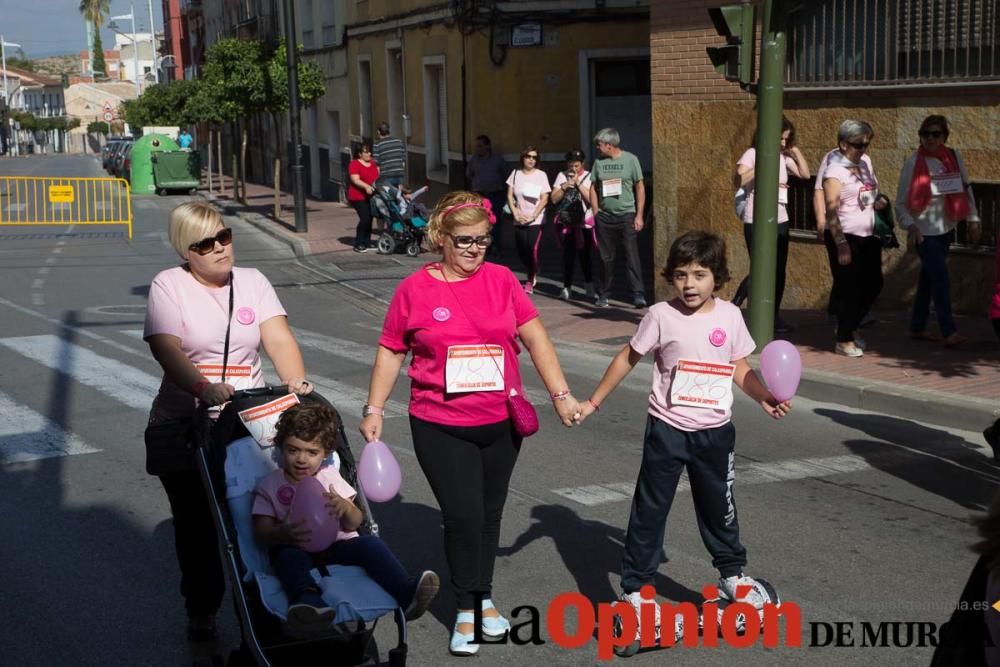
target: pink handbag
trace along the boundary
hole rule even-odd
[[[533,405],[519,393],[514,389],[510,389],[507,399],[507,405],[509,414],[515,430],[520,437],[526,438],[536,433],[539,429],[539,422],[537,413]]]

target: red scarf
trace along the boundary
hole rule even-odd
[[[917,149],[917,155],[912,178],[907,198],[907,207],[913,215],[918,215],[924,211],[930,203],[932,198],[931,185],[931,177],[927,163],[926,158],[933,157],[940,161],[945,168],[945,173],[959,173],[960,171],[954,152],[942,145],[936,153],[932,153],[921,146]],[[964,190],[959,193],[945,194],[945,215],[949,221],[956,222],[965,219],[969,213],[968,195]]]

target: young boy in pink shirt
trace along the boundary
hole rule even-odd
[[[663,275],[677,291],[677,298],[651,306],[632,339],[613,359],[591,397],[583,405],[583,416],[591,415],[648,351],[655,353],[654,374],[644,438],[643,455],[632,505],[622,565],[622,600],[631,603],[639,614],[640,604],[654,604],[659,627],[659,608],[654,601],[641,598],[640,587],[653,584],[663,543],[666,521],[682,471],[687,468],[702,539],[720,573],[718,588],[722,599],[736,600],[736,586],[753,586],[754,580],[743,573],[747,555],[741,542],[733,489],[735,430],[730,420],[734,383],[776,420],[791,410],[788,402],[778,402],[758,378],[745,359],[756,349],[737,306],[713,296],[729,279],[724,242],[716,235],[694,230],[681,236],[672,245]],[[763,601],[754,588],[741,600],[762,608]]]

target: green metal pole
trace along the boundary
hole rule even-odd
[[[786,48],[783,0],[764,0],[760,77],[757,96],[758,122],[755,169],[753,232],[750,293],[750,332],[760,349],[772,340],[774,333],[776,272],[778,194],[780,145],[783,105],[783,84]]]

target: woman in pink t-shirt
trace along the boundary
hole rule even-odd
[[[572,427],[581,410],[570,393],[553,346],[533,304],[508,268],[484,261],[491,242],[490,227],[495,218],[488,201],[475,193],[453,192],[440,200],[429,220],[428,239],[442,254],[441,261],[426,265],[399,283],[387,312],[375,360],[361,431],[368,442],[381,437],[384,410],[408,352],[412,355],[408,373],[411,380],[409,416],[415,454],[442,510],[445,548],[459,613],[449,647],[452,653],[469,656],[479,650],[474,640],[474,605],[481,606],[485,635],[502,636],[510,627],[491,602],[492,575],[507,488],[523,438],[515,431],[508,409],[508,394],[512,389],[524,395],[517,356],[523,343],[553,400],[554,409],[564,425]]]
[[[878,183],[870,162],[862,159],[873,137],[873,130],[869,124],[861,121],[847,120],[841,124],[838,134],[839,150],[830,154],[823,178],[824,199],[826,204],[826,221],[837,250],[837,265],[834,272],[834,289],[838,295],[837,330],[835,352],[848,357],[861,357],[866,343],[857,333],[858,327],[869,311],[881,290],[883,283],[881,266],[882,248],[879,238],[874,236],[875,208],[885,208],[888,200],[879,197]]]
[[[151,283],[143,337],[165,373],[159,392],[152,404],[149,426],[192,419],[198,401],[217,406],[229,400],[237,389],[264,386],[258,349],[262,342],[283,383],[296,393],[308,394],[313,386],[306,379],[301,353],[287,323],[285,312],[268,280],[257,269],[235,268],[232,230],[224,226],[221,214],[205,202],[189,202],[172,209],[169,218],[169,241],[185,263],[160,272]],[[205,641],[216,636],[215,616],[224,593],[224,581],[212,519],[199,475],[193,466],[158,475],[170,502],[182,581],[181,586],[189,618],[188,635],[192,641]],[[224,360],[228,327],[229,353]],[[225,360],[225,383],[221,371]]]
[[[538,152],[533,146],[528,146],[521,152],[521,166],[512,172],[507,181],[507,202],[513,218],[515,243],[518,254],[526,269],[525,293],[531,294],[536,283],[539,263],[538,252],[545,209],[548,202],[551,188],[547,174],[543,171],[536,168],[540,157]]]

